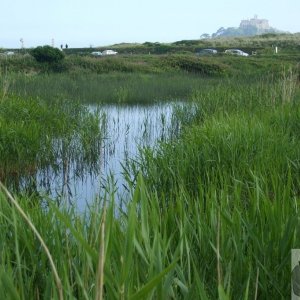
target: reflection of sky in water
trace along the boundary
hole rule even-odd
[[[123,186],[125,182],[122,175],[122,163],[124,164],[126,158],[134,158],[138,153],[139,146],[154,146],[157,141],[165,140],[169,135],[169,131],[172,120],[172,113],[175,105],[170,104],[156,104],[150,106],[132,105],[128,106],[120,105],[106,105],[101,107],[101,112],[104,112],[106,116],[105,137],[103,144],[102,155],[99,167],[100,171],[100,175],[94,176],[88,174],[80,179],[75,177],[72,173],[72,168],[70,165],[69,182],[68,187],[65,191],[72,202],[76,201],[79,209],[82,210],[88,202],[92,200],[101,192],[101,187],[107,184],[107,176],[113,174],[118,193],[122,195],[125,191]],[[54,178],[50,181],[50,188],[53,197],[62,194],[62,177]],[[97,108],[92,106],[89,109],[94,110]]]

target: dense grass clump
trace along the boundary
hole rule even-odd
[[[191,127],[190,120],[180,139],[162,145],[156,150],[147,150],[144,154],[145,175],[149,177],[151,184],[165,192],[178,191],[182,185],[192,193],[198,189],[199,182],[203,183],[203,186],[209,186],[211,180],[218,182],[226,181],[229,187],[237,179],[248,183],[253,181],[253,174],[259,174],[265,183],[269,182],[271,174],[276,174],[285,179],[291,167],[294,171],[292,177],[296,180],[298,172],[299,149],[298,134],[300,115],[299,103],[295,99],[297,77],[292,73],[284,72],[278,79],[268,78],[247,82],[243,80],[235,81],[229,79],[216,86],[207,86],[200,90],[194,92],[192,96],[194,103],[198,103],[198,108],[193,113],[193,123]],[[191,115],[193,112],[185,112],[181,118],[184,120],[184,115]]]
[[[20,177],[28,175],[34,175],[38,171],[47,170],[51,167],[54,172],[60,172],[65,164],[70,164],[76,161],[76,170],[79,175],[87,165],[96,164],[100,152],[101,138],[101,133],[99,125],[99,117],[95,114],[88,112],[87,109],[78,104],[58,101],[55,101],[50,104],[41,100],[29,98],[25,99],[14,96],[5,96],[0,103],[0,178],[8,183],[12,180],[18,181]]]
[[[245,192],[259,179],[264,185],[267,192],[273,195],[278,187],[276,183],[288,181],[288,174],[292,175],[292,182],[296,193],[298,189],[299,161],[300,153],[299,134],[300,108],[285,108],[283,112],[276,111],[271,114],[264,114],[264,119],[244,114],[226,116],[205,120],[202,125],[188,128],[180,140],[161,146],[158,151],[151,155],[146,151],[145,173],[148,174],[152,185],[164,192],[176,193],[183,187],[192,195],[198,194],[201,189],[208,187],[213,183],[219,186],[225,186],[229,191],[235,184],[236,180],[240,182]],[[285,122],[289,122],[290,128],[286,128]]]

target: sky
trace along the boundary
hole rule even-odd
[[[214,33],[221,27],[238,27],[241,19],[249,19],[256,15],[260,18],[269,20],[270,26],[293,33],[300,32],[300,0],[229,0],[225,1],[217,0],[154,0],[150,1],[136,0],[119,1],[114,0],[0,0],[0,48],[21,48],[20,39],[23,39],[24,47],[29,48],[44,45],[53,45],[59,47],[66,44],[70,47],[93,47],[110,45],[125,42],[129,43],[158,42],[163,42],[167,43],[187,39],[199,39],[202,33]]]

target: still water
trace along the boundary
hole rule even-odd
[[[101,146],[101,156],[99,160],[97,173],[87,173],[79,177],[75,175],[72,165],[68,169],[67,174],[53,177],[48,183],[47,191],[40,186],[39,192],[50,193],[53,198],[57,198],[61,197],[66,201],[75,204],[80,211],[90,202],[103,193],[108,184],[108,178],[116,193],[117,197],[124,199],[126,196],[126,182],[123,175],[124,171],[123,167],[128,161],[137,159],[140,147],[154,147],[160,142],[165,141],[177,135],[180,125],[175,116],[177,110],[184,104],[180,103],[166,103],[147,106],[137,105],[111,105],[101,106],[100,111],[103,117],[99,125],[104,134]],[[100,110],[95,106],[88,106],[91,111]]]

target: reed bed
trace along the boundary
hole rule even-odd
[[[292,73],[284,71],[275,79],[271,77],[239,85],[232,81],[224,82],[219,85],[195,92],[193,96],[194,103],[198,103],[198,107],[192,111],[183,113],[182,118],[186,124],[179,139],[160,144],[156,149],[147,149],[142,151],[139,163],[134,165],[132,171],[141,170],[147,186],[159,199],[163,199],[160,203],[162,211],[172,209],[179,194],[185,198],[186,210],[192,209],[188,220],[197,219],[214,218],[214,230],[221,224],[220,234],[212,233],[209,225],[211,221],[206,219],[204,233],[210,232],[210,245],[215,255],[215,269],[210,265],[206,272],[214,271],[214,282],[205,282],[205,286],[214,286],[216,291],[217,282],[223,281],[224,292],[219,290],[219,295],[209,292],[210,298],[231,299],[252,298],[256,297],[264,299],[274,298],[278,299],[290,297],[290,250],[300,246],[298,226],[299,222],[298,207],[300,199],[299,187],[300,159],[299,129],[300,113],[299,99],[296,95],[297,79]],[[221,233],[227,224],[231,224],[240,232],[239,243],[236,239],[237,232],[225,238],[223,246],[227,249],[225,254],[216,246],[222,244],[222,235],[227,233]],[[201,206],[201,212],[193,206],[194,202]],[[224,268],[224,256],[228,255],[227,264]],[[225,211],[227,215],[226,221],[221,219]],[[272,241],[261,240],[272,236]],[[241,257],[233,259],[234,252]],[[257,243],[261,249],[255,248],[253,243]],[[287,229],[293,221],[291,232]],[[212,243],[217,235],[218,243]],[[237,221],[235,213],[241,218]],[[193,119],[188,118],[193,112]],[[197,258],[202,261],[201,254]],[[209,254],[209,248],[204,252]],[[289,212],[285,216],[286,208]],[[289,236],[289,240],[284,239]]]
[[[0,202],[0,261],[0,298],[7,299],[231,299],[286,299],[290,297],[290,252],[292,248],[300,248],[299,215],[300,193],[300,109],[298,95],[298,79],[293,72],[283,72],[275,77],[249,78],[229,78],[203,85],[192,92],[191,99],[195,105],[177,111],[177,116],[182,122],[181,135],[176,139],[161,143],[154,149],[143,149],[140,154],[125,171],[138,180],[128,181],[129,198],[122,210],[113,187],[107,186],[106,193],[100,196],[80,215],[74,207],[59,206],[49,198],[43,207],[35,200],[35,195],[25,196],[16,193],[12,196],[1,185]],[[36,227],[36,233],[29,224],[28,219]],[[16,114],[26,113],[24,109]]]
[[[96,110],[93,114],[84,107],[74,102],[63,101],[57,100],[47,104],[44,100],[29,98],[22,98],[15,96],[5,96],[0,103],[0,178],[9,185],[12,184],[18,187],[21,179],[30,178],[35,178],[37,172],[46,174],[50,169],[54,173],[61,173],[65,166],[73,164],[75,169],[74,172],[79,175],[94,168],[98,168],[99,155],[101,150],[101,142],[104,134],[101,130],[100,122],[101,116]]]
[[[160,196],[148,192],[141,178],[136,186],[126,212],[117,211],[113,194],[107,195],[106,209],[102,202],[97,202],[87,210],[85,215],[79,215],[73,210],[58,208],[50,201],[48,208],[43,210],[40,206],[32,206],[30,199],[18,199],[22,208],[38,230],[52,256],[62,285],[63,297],[67,299],[95,299],[101,288],[104,299],[253,299],[256,289],[258,298],[287,298],[290,292],[290,249],[299,244],[299,218],[298,213],[299,197],[291,195],[292,183],[285,184],[278,180],[278,194],[272,199],[265,189],[265,184],[257,178],[254,185],[248,187],[247,202],[243,197],[241,183],[237,180],[230,193],[224,183],[220,186],[219,180],[207,188],[203,188],[197,197],[193,197],[183,188],[174,196]],[[24,220],[10,203],[2,192],[0,197],[1,213],[1,284],[0,292],[3,299],[59,299],[59,294],[54,275],[45,252],[29,227],[24,226]],[[102,268],[96,267],[102,262]]]
[[[23,74],[15,75],[11,75],[10,93],[23,97],[38,97],[45,100],[51,101],[57,97],[83,103],[119,103],[123,104],[134,103],[152,103],[155,101],[168,101],[181,100],[194,91],[199,89],[207,83],[216,80],[207,78],[202,80],[197,76],[192,74],[188,75],[178,73],[156,74],[126,74],[122,73],[110,74],[95,74],[89,73],[87,74],[77,74],[73,75],[65,74],[42,74],[35,76],[26,76]]]

